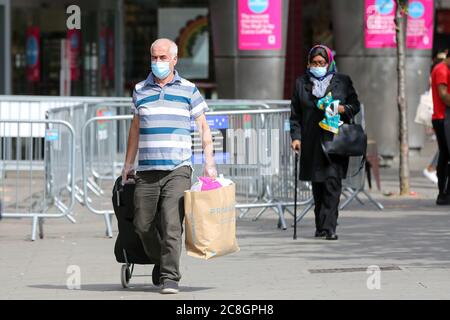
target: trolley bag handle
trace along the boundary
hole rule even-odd
[[[122,184],[122,176],[118,177],[120,178],[118,179],[115,187],[116,197],[117,206],[120,206],[120,193],[124,191],[124,188],[126,184],[135,184],[135,177],[137,177],[133,174],[128,174],[127,177],[127,182],[124,184]]]

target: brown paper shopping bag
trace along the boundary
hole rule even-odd
[[[234,184],[214,190],[206,191],[185,191],[184,195],[185,213],[185,242],[187,254],[193,257],[207,259],[228,254],[239,251],[239,248],[236,239],[235,191],[235,185]]]

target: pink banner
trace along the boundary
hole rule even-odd
[[[395,8],[396,8],[394,0],[365,0],[365,44],[366,48],[387,48],[396,47],[395,36],[395,25],[394,21],[395,15]]]
[[[365,0],[365,44],[366,48],[396,48],[395,29],[395,21],[394,23],[396,5],[394,0]],[[434,0],[415,0],[409,2],[407,25],[407,34],[406,39],[407,47],[413,49],[432,49]]]
[[[72,81],[79,81],[81,73],[81,63],[80,59],[81,55],[81,31],[76,29],[72,29],[67,31],[67,39],[69,43],[70,47],[70,72]]]
[[[99,37],[99,61],[101,77],[101,81],[106,81],[106,80],[108,76],[108,68],[107,51],[107,47],[108,29],[105,27],[101,29]]]
[[[26,77],[29,82],[39,82],[41,78],[40,75],[40,61],[41,57],[40,48],[40,28],[36,26],[32,26],[27,28],[26,35]]]
[[[100,56],[99,63],[100,61],[101,80],[104,81],[108,80],[113,81],[114,79],[114,35],[112,29],[108,27],[103,27],[100,32],[100,40],[99,44],[100,52]]]
[[[108,73],[108,77],[110,81],[114,81],[114,74],[115,70],[114,63],[114,36],[113,32],[110,27],[109,29],[108,27],[107,36],[107,55]]]
[[[238,0],[238,46],[240,50],[280,50],[282,45],[282,27],[281,23],[282,7],[282,0]]]
[[[434,5],[433,0],[421,0],[419,1],[410,1],[409,3],[407,27],[407,47],[415,49],[432,49],[433,29],[433,21]]]

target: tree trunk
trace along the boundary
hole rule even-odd
[[[399,114],[399,126],[400,158],[399,170],[400,186],[400,195],[408,195],[410,192],[409,169],[409,156],[408,133],[408,123],[407,110],[406,93],[405,62],[405,52],[406,16],[406,11],[408,4],[408,0],[396,0],[396,13],[395,18],[397,49],[397,60],[398,92],[397,103]]]

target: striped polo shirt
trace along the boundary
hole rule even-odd
[[[162,88],[154,82],[153,74],[150,73],[147,79],[136,84],[133,94],[133,101],[132,114],[139,115],[140,125],[139,144],[138,171],[155,170],[173,170],[183,166],[192,166],[191,160],[192,152],[191,123],[191,117],[196,118],[205,112],[209,110],[207,105],[196,86],[192,82],[180,77],[176,70],[174,79]]]

